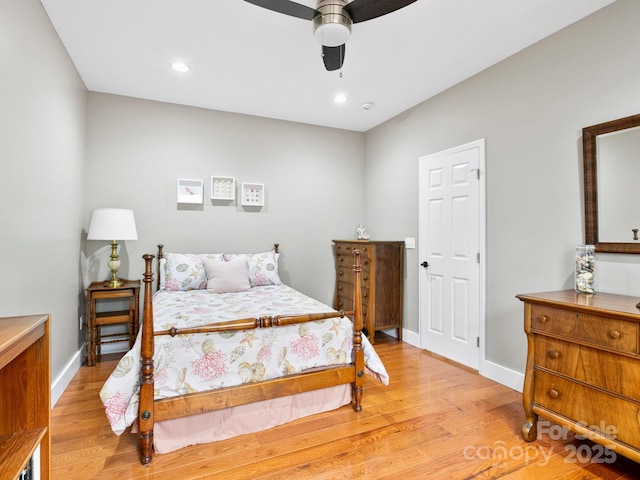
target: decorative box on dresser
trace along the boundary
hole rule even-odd
[[[538,415],[565,427],[635,461],[640,463],[640,309],[636,308],[639,298],[605,293],[590,295],[577,293],[572,290],[517,295],[524,304],[524,327],[528,341],[528,349],[523,396],[526,419],[521,432],[524,440],[533,441],[538,437]]]
[[[396,329],[398,340],[402,340],[403,291],[404,275],[404,242],[398,241],[333,240],[336,269],[336,281],[334,299],[334,308],[338,310],[353,310],[353,250],[357,249],[361,251],[360,261],[362,272],[361,276],[363,325],[368,332],[369,341],[373,344],[376,330]]]
[[[27,477],[42,480],[50,480],[50,352],[49,315],[25,316],[0,318],[0,480],[12,480],[21,478],[22,474],[39,446],[39,459],[34,457],[34,463],[39,465],[39,476]]]

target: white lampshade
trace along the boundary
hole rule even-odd
[[[87,237],[88,240],[137,240],[137,233],[133,211],[128,209],[100,208],[93,211]]]

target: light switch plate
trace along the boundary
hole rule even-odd
[[[405,248],[410,249],[415,249],[415,238],[405,238]]]

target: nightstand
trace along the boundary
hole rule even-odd
[[[101,358],[101,345],[129,340],[129,348],[133,346],[138,331],[139,311],[139,297],[140,281],[121,280],[125,283],[120,287],[105,287],[105,282],[92,282],[86,291],[87,299],[88,341],[88,353],[87,360],[88,366],[94,366]],[[128,324],[128,331],[102,335],[101,327],[105,325],[124,324]],[[109,308],[117,305],[120,309],[128,300],[128,309],[121,309],[115,310]],[[101,307],[97,308],[100,301]]]

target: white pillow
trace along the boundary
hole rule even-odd
[[[204,289],[207,287],[207,280],[205,270],[203,264],[204,260],[224,262],[224,258],[222,253],[216,254],[190,254],[164,253],[164,259],[166,260],[165,267],[165,274],[164,289],[168,291],[180,291]]]
[[[203,263],[207,278],[207,291],[211,293],[229,293],[249,290],[251,286],[249,281],[248,270],[246,259],[238,258],[233,260],[225,262],[205,260]]]
[[[270,285],[280,285],[282,282],[279,276],[278,267],[279,254],[274,251],[252,254],[224,254],[224,259],[227,261],[240,258],[245,258],[248,266],[249,281],[252,287]]]

